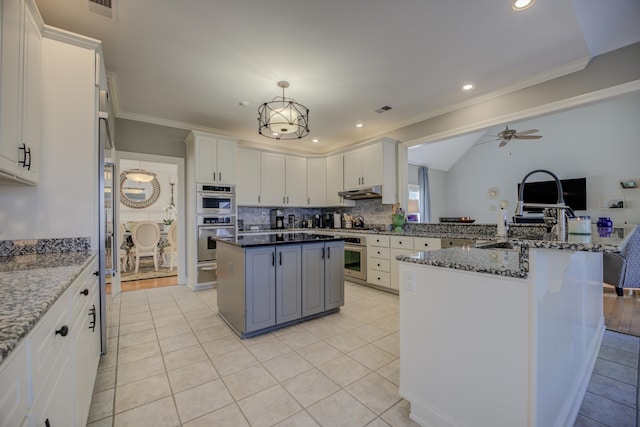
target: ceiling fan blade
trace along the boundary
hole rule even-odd
[[[526,131],[518,132],[515,134],[518,136],[523,135],[527,135],[533,133],[540,132],[536,129],[531,129]]]
[[[503,139],[499,145],[499,149],[500,148],[506,145],[509,141],[508,139]]]
[[[542,138],[542,135],[515,135],[514,138],[519,139],[538,139]]]
[[[484,141],[473,144],[472,146],[477,146],[482,145],[488,143],[497,141],[499,139],[491,139],[493,140]]]

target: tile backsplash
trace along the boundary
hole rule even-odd
[[[365,225],[387,225],[391,224],[391,205],[383,205],[380,199],[373,199],[369,200],[360,200],[356,201],[356,206],[352,207],[318,208],[278,208],[284,210],[286,224],[289,215],[294,214],[298,223],[302,219],[310,219],[317,215],[336,213],[342,214],[346,213],[350,215],[361,215],[364,219]],[[238,219],[242,221],[246,229],[252,225],[257,225],[263,228],[270,228],[270,212],[272,208],[268,207],[238,207]]]

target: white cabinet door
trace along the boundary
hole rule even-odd
[[[42,36],[35,20],[28,7],[25,7],[25,27],[24,56],[25,60],[24,81],[23,113],[22,128],[23,141],[26,145],[27,165],[22,168],[22,176],[30,182],[37,183],[39,179],[39,170],[41,151],[41,110],[42,90],[41,86],[42,72]]]
[[[237,147],[236,142],[222,139],[217,139],[217,172],[218,174],[216,182],[224,184],[234,184],[236,181],[236,159]]]
[[[21,342],[2,363],[0,371],[0,427],[6,427],[19,426],[27,414],[29,405],[27,400],[28,396],[28,378],[27,355],[26,346]]]
[[[344,171],[343,154],[336,155],[330,156],[326,158],[326,206],[355,206],[355,201],[350,200],[346,200],[338,195],[339,192],[344,190]]]
[[[236,142],[232,140],[218,139],[212,135],[208,135],[200,133],[192,133],[188,138],[189,142],[194,144],[195,177],[195,181],[199,183],[220,184],[235,184],[236,152]]]
[[[36,400],[31,410],[31,414],[34,420],[36,426],[76,426],[73,408],[74,397],[72,391],[72,374],[71,359],[67,353],[59,369],[54,370],[41,395],[41,398]]]
[[[260,205],[261,197],[261,153],[255,150],[239,149],[237,151],[236,168],[237,172],[236,187],[236,200],[238,206],[256,206]]]
[[[350,190],[360,188],[362,179],[362,152],[360,148],[346,153],[344,153],[344,190]]]
[[[22,100],[21,32],[24,9],[24,4],[22,0],[3,0],[0,4],[1,32],[0,61],[0,169],[10,174],[20,175],[22,167],[18,163],[20,156]]]
[[[286,156],[285,189],[285,202],[286,206],[307,206],[307,159],[302,157]]]
[[[217,143],[216,139],[199,135],[195,139],[194,143],[195,163],[195,181],[199,183],[213,183],[218,182],[213,178],[217,178]]]
[[[362,177],[361,186],[368,187],[383,184],[383,175],[382,152],[382,144],[378,143],[373,145],[365,147],[361,149],[362,154],[361,156],[362,164]]]
[[[327,162],[325,158],[311,158],[307,160],[307,198],[308,206],[313,207],[322,207],[326,206],[326,186],[327,180],[326,178],[327,168],[326,164]]]
[[[261,204],[265,206],[283,206],[286,200],[285,197],[285,156],[280,154],[261,152],[261,169],[260,173],[261,179]]]

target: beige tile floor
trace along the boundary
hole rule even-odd
[[[110,300],[108,306],[108,352],[100,362],[89,417],[89,426],[183,426],[187,427],[212,426],[417,426],[408,418],[409,404],[398,395],[399,369],[398,298],[394,295],[346,282],[344,308],[338,313],[246,340],[239,340],[217,316],[216,290],[195,291],[179,286],[126,292]],[[639,338],[607,332],[576,426],[635,426],[637,393]]]

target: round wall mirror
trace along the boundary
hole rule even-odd
[[[120,201],[127,207],[140,209],[149,207],[157,200],[160,194],[160,186],[158,181],[155,177],[151,182],[138,182],[130,180],[126,177],[125,173],[121,173],[120,178]]]

